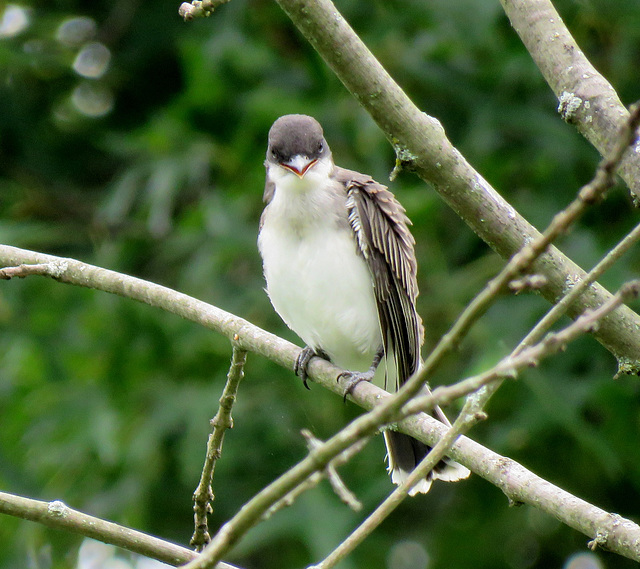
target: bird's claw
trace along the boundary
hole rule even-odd
[[[338,381],[342,380],[344,383],[344,389],[343,398],[346,403],[347,395],[351,394],[354,388],[363,381],[371,382],[375,374],[375,370],[370,370],[366,372],[359,372],[345,371],[340,374],[337,379]]]
[[[309,390],[310,389],[307,383],[308,377],[307,369],[310,361],[313,357],[317,355],[315,351],[307,346],[303,348],[298,356],[294,365],[294,373],[302,379],[304,387]]]

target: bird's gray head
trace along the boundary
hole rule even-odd
[[[276,120],[269,131],[267,155],[266,159],[268,163],[277,164],[290,171],[302,178],[310,168],[323,158],[331,158],[331,153],[324,137],[321,125],[312,116],[293,114],[283,116]]]

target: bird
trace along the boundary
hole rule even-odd
[[[265,164],[266,178],[263,198],[265,205],[260,221],[258,248],[262,258],[267,293],[275,310],[283,320],[306,344],[296,361],[294,370],[307,387],[307,366],[314,355],[326,359],[345,370],[346,394],[360,381],[372,381],[380,387],[395,391],[420,368],[424,329],[416,307],[418,292],[414,239],[408,228],[410,223],[404,209],[390,190],[367,175],[336,166],[319,121],[307,115],[291,114],[279,117],[269,130]],[[389,471],[393,483],[401,484],[431,448],[408,435],[387,429],[384,433]],[[411,494],[426,493],[434,479],[453,481],[468,477],[470,470],[446,457],[411,490]],[[438,407],[433,412],[444,424],[451,425],[443,412]]]

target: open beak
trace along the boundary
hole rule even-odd
[[[310,159],[306,156],[302,155],[295,155],[292,159],[285,163],[280,163],[281,166],[286,169],[298,176],[301,180],[303,178],[308,170],[317,163],[317,159]]]

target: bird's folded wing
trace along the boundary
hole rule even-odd
[[[409,222],[404,209],[389,190],[366,175],[337,167],[335,175],[346,191],[349,222],[356,237],[358,249],[369,266],[374,285],[375,295],[386,355],[393,355],[396,361],[398,382],[402,384],[418,369],[420,362],[420,350],[423,340],[423,327],[415,306],[418,290],[416,276],[417,267],[414,249],[414,240],[408,228]]]

